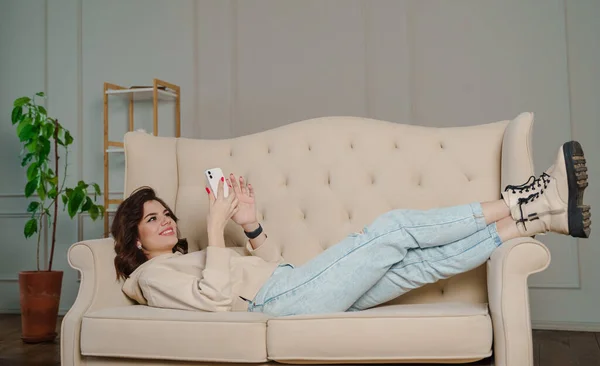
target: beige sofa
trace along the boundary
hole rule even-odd
[[[125,196],[140,185],[152,185],[179,216],[182,235],[188,238],[192,250],[206,247],[205,222],[207,203],[203,177],[204,169],[218,166],[247,178],[256,189],[260,219],[270,238],[280,244],[284,258],[298,266],[391,208],[424,209],[500,198],[501,187],[526,181],[533,172],[531,144],[532,113],[524,113],[514,119],[461,128],[428,128],[355,117],[317,118],[234,139],[213,140],[155,137],[142,132],[131,132],[125,135],[126,165]],[[545,245],[532,238],[508,241],[493,253],[489,261],[477,269],[418,289],[379,307],[360,312],[270,318],[258,313],[206,313],[152,308],[133,304],[121,291],[121,282],[115,280],[113,241],[109,239],[89,240],[72,245],[68,254],[70,265],[82,273],[78,298],[62,322],[61,353],[62,365],[194,365],[203,363],[363,363],[466,363],[495,355],[496,366],[533,366],[527,279],[530,274],[547,268],[551,256]],[[227,244],[243,252],[244,235],[232,222],[226,231]]]

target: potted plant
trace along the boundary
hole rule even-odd
[[[95,204],[97,196],[101,194],[99,185],[95,183],[89,184],[81,181],[74,187],[66,188],[68,146],[74,142],[69,131],[59,124],[57,119],[49,117],[44,107],[36,103],[36,97],[45,98],[44,93],[40,92],[32,97],[21,97],[15,100],[11,120],[22,146],[20,153],[21,165],[26,170],[27,182],[24,188],[25,197],[30,199],[27,210],[32,216],[24,225],[24,237],[29,238],[37,234],[37,270],[19,272],[20,299],[22,322],[22,341],[30,343],[54,341],[62,283],[63,271],[52,270],[54,255],[59,204],[61,200],[71,219],[78,213],[87,212],[93,220],[104,216],[104,207]],[[44,220],[47,220],[51,233],[51,249],[48,263],[40,267],[40,242]],[[64,150],[63,177],[59,180],[59,144]],[[87,189],[93,189],[93,200]]]

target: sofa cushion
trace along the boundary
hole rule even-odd
[[[492,345],[492,325],[486,304],[456,303],[436,303],[432,304],[397,305],[382,306],[363,311],[318,315],[303,315],[273,318],[268,321],[267,340],[269,359],[289,363],[310,361],[333,362],[340,361],[360,363],[365,362],[384,362],[412,360],[423,362],[434,362],[442,360],[458,362],[470,362],[490,356]]]
[[[81,337],[81,354],[89,356],[124,357],[160,359],[229,362],[261,362],[267,360],[266,347],[266,326],[267,316],[259,313],[232,312],[226,313],[214,313],[154,308],[140,305],[102,309],[85,315],[82,322]]]

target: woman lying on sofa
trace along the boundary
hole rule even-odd
[[[142,304],[164,308],[210,311],[240,311],[261,312],[272,316],[364,310],[384,303],[418,287],[473,269],[484,263],[498,246],[510,239],[551,232],[586,238],[590,235],[590,207],[583,205],[583,194],[587,184],[587,170],[582,148],[579,143],[572,141],[560,146],[555,164],[537,178],[532,177],[524,184],[506,186],[501,200],[421,211],[413,210],[392,210],[381,215],[359,233],[353,233],[301,266],[295,267],[282,258],[277,244],[269,240],[257,220],[254,189],[243,178],[232,176],[220,182],[216,199],[208,187],[209,213],[207,218],[208,244],[207,249],[187,254],[186,241],[178,238],[177,219],[172,210],[148,186],[138,189],[122,202],[116,213],[111,230],[116,243],[115,267],[118,277],[126,279],[122,289],[129,297]],[[224,228],[229,219],[242,226],[249,239],[246,247],[252,255],[245,256],[225,246]],[[223,189],[225,182],[231,186],[233,193],[224,198]]]

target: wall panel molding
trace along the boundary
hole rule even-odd
[[[574,281],[570,282],[562,283],[554,283],[551,281],[540,281],[536,283],[529,285],[528,288],[533,289],[544,289],[548,290],[553,289],[581,289],[582,278],[581,267],[581,262],[579,241],[578,239],[575,247],[576,255],[577,275]]]
[[[364,53],[363,55],[365,87],[364,90],[364,107],[365,117],[370,118],[372,117],[371,103],[370,98],[370,94],[372,82],[371,83],[369,68],[369,54],[370,46],[369,48],[370,32],[370,15],[369,6],[370,2],[366,1],[361,1],[361,8],[363,24]]]
[[[77,75],[77,128],[78,148],[79,154],[77,154],[77,160],[78,176],[79,180],[82,179],[83,171],[83,92],[83,76],[82,63],[83,57],[82,53],[83,47],[83,37],[82,33],[83,19],[83,0],[78,0],[77,3]]]
[[[49,238],[48,221],[44,220],[41,228],[40,251],[40,261],[41,269],[43,270],[48,262],[49,256]],[[28,219],[32,217],[32,214],[27,212],[2,212],[0,215],[0,220],[17,219]],[[13,282],[18,281],[18,276],[14,273],[6,272],[8,273],[0,273],[0,282]],[[23,233],[23,226],[19,226],[19,232],[21,236],[21,240],[36,246],[36,252],[37,250],[37,234],[35,234],[27,240]],[[26,270],[35,270],[35,267]]]
[[[193,1],[192,7],[193,15],[194,13],[192,26],[193,30],[192,40],[193,42],[192,46],[193,52],[193,85],[194,85],[192,93],[193,93],[194,109],[194,117],[197,118],[200,116],[199,111],[200,107],[198,101],[200,93],[199,88],[200,81],[199,76],[199,41],[198,10],[198,1]],[[194,120],[196,121],[193,126],[193,138],[197,138],[201,136],[201,123],[198,123],[198,120]]]
[[[48,0],[44,0],[44,28],[45,32],[44,37],[44,91],[48,97],[48,87],[49,83],[48,82],[49,78],[48,67],[48,45],[49,41],[48,20]],[[44,106],[48,109],[48,104]]]
[[[25,194],[19,193],[0,193],[0,199],[5,198],[22,198],[39,197],[39,195],[35,194],[31,195],[30,197],[26,197]],[[109,191],[109,195],[123,195],[124,191]],[[89,194],[93,194],[93,190],[89,190]],[[103,191],[101,191],[101,195],[99,197],[103,194]]]
[[[579,322],[557,321],[532,321],[532,329],[549,330],[578,331],[595,332],[600,332],[600,323],[596,322]]]
[[[238,8],[239,4],[237,0],[231,0],[230,5],[230,16],[231,18],[230,23],[232,27],[230,45],[231,43],[231,50],[230,73],[231,77],[230,94],[231,92],[230,101],[230,108],[229,131],[230,138],[237,136],[238,130],[234,127],[237,125],[238,107],[238,102],[239,98],[238,87],[239,83],[238,78],[239,67],[238,52],[238,24],[239,20],[238,15]]]
[[[88,218],[91,216],[87,213],[79,213],[77,219],[77,241],[80,242],[84,240],[85,232],[84,222],[85,222],[84,218]],[[104,214],[106,214],[110,217],[114,217],[115,213],[114,211],[110,211],[106,213]],[[102,237],[97,237],[99,238],[93,238],[95,239],[99,239]]]

